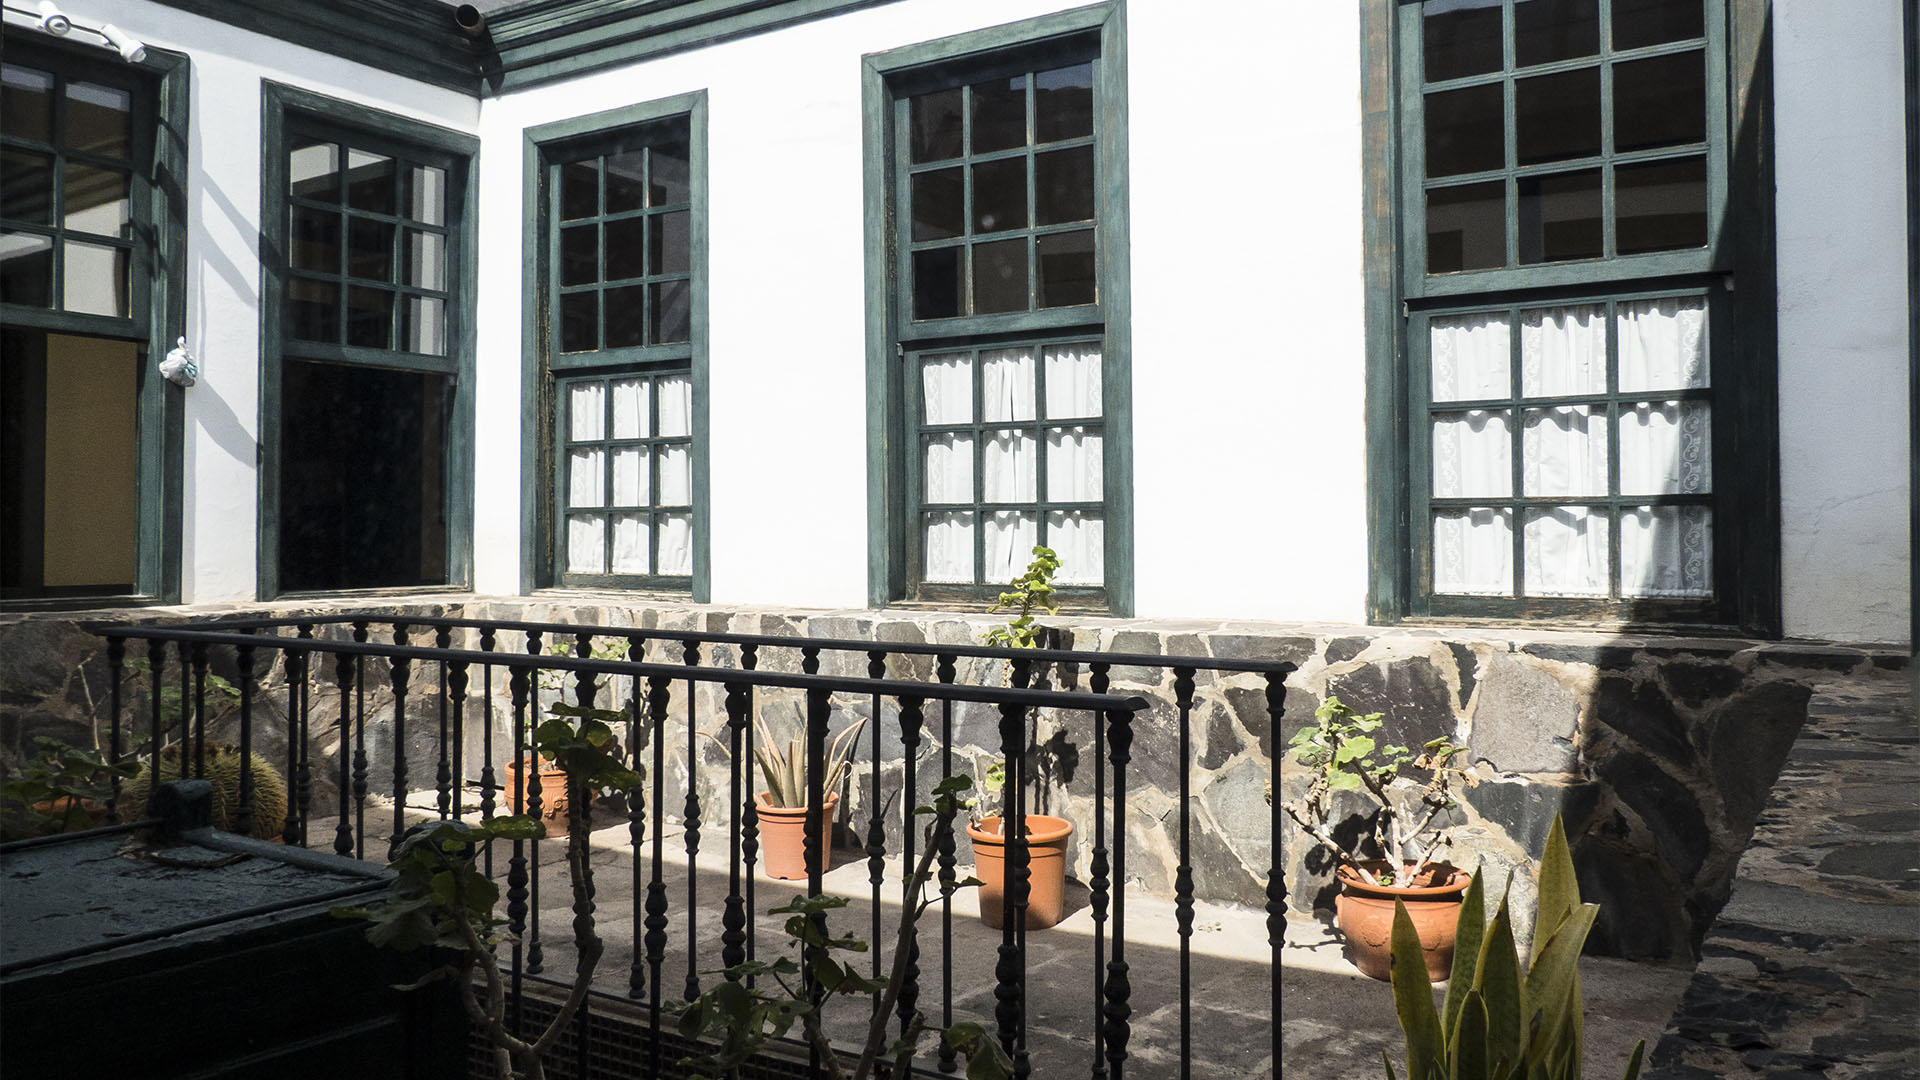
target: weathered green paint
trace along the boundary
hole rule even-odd
[[[1411,574],[1406,522],[1408,509],[1406,444],[1402,434],[1405,367],[1400,360],[1402,342],[1397,250],[1397,157],[1394,133],[1396,66],[1393,61],[1397,23],[1394,0],[1365,0],[1362,10],[1361,60],[1362,96],[1364,326],[1366,362],[1365,418],[1368,467],[1367,504],[1369,551],[1368,621],[1376,623],[1396,622],[1405,609],[1404,587]]]
[[[1909,590],[1910,624],[1909,653],[1920,657],[1920,606],[1911,602],[1913,577],[1920,566],[1920,9],[1910,3],[1904,8],[1906,108],[1909,332],[1909,410],[1910,458],[1909,481],[1910,533]],[[1920,664],[1909,664],[1909,673],[1915,689],[1916,700],[1920,700]]]
[[[161,4],[246,30],[353,61],[375,69],[473,95],[481,92],[481,49],[456,28],[451,5],[403,0],[306,0],[266,3],[255,0],[155,0]]]

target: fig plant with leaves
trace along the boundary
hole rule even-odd
[[[1600,908],[1582,901],[1562,823],[1556,814],[1541,863],[1532,948],[1523,971],[1504,894],[1493,921],[1486,921],[1480,873],[1475,874],[1456,922],[1456,944],[1444,1002],[1436,1012],[1419,938],[1403,903],[1397,901],[1391,941],[1391,975],[1396,1005],[1406,1044],[1406,1080],[1579,1080],[1583,1062],[1583,1005],[1577,961]],[[1623,1080],[1637,1080],[1644,1050],[1644,1040],[1631,1053]],[[1400,1080],[1384,1050],[1383,1060],[1389,1080]]]
[[[714,1042],[709,1052],[681,1060],[694,1080],[717,1080],[728,1077],[798,1025],[805,1042],[815,1051],[831,1080],[869,1080],[890,1062],[892,1076],[906,1076],[916,1048],[928,1031],[925,1014],[915,1011],[902,1036],[889,1042],[887,1035],[916,939],[918,920],[933,902],[979,880],[941,881],[937,894],[926,894],[940,837],[951,827],[962,806],[960,795],[972,786],[969,777],[957,776],[937,784],[930,804],[916,808],[915,814],[930,816],[925,844],[908,881],[909,902],[902,905],[890,974],[878,979],[862,976],[853,964],[837,959],[836,952],[865,953],[868,944],[857,937],[833,937],[826,925],[826,913],[847,906],[842,897],[798,897],[768,913],[787,916],[784,928],[798,956],[750,962],[712,973],[725,977],[695,1001],[675,1004],[682,1036]],[[833,996],[877,994],[860,1054],[850,1072],[831,1046],[822,1026],[822,1005]],[[967,1080],[1002,1080],[1011,1075],[1012,1062],[1004,1046],[980,1024],[968,1022],[947,1027],[940,1037],[967,1060]],[[810,995],[803,974],[811,974],[818,996]]]
[[[88,804],[103,805],[113,798],[113,781],[130,779],[140,770],[137,762],[107,763],[98,749],[76,747],[49,736],[36,736],[37,753],[22,765],[16,776],[0,786],[0,842],[89,828],[93,821]]]
[[[1007,591],[1000,593],[996,602],[988,609],[989,613],[1015,612],[1006,625],[989,630],[984,639],[986,644],[1014,648],[1038,648],[1042,630],[1035,622],[1035,610],[1051,614],[1058,613],[1058,606],[1053,601],[1055,590],[1052,580],[1062,564],[1054,550],[1042,545],[1033,547],[1034,558],[1023,573],[1011,580]]]
[[[1369,884],[1392,884],[1404,865],[1422,868],[1452,844],[1451,817],[1442,817],[1458,805],[1454,793],[1458,785],[1475,786],[1478,781],[1458,763],[1467,750],[1444,735],[1427,742],[1418,754],[1401,745],[1380,745],[1374,734],[1383,725],[1384,713],[1360,714],[1331,694],[1315,712],[1315,722],[1299,730],[1288,742],[1289,752],[1312,773],[1311,782],[1298,798],[1283,802],[1282,809],[1306,834],[1331,850]],[[1344,791],[1362,792],[1376,805],[1370,837],[1385,858],[1387,869],[1378,874],[1364,866],[1356,843],[1343,843],[1334,835],[1335,794]],[[1425,770],[1429,776],[1424,784],[1406,774],[1409,769]]]

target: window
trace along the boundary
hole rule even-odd
[[[184,243],[181,169],[185,160],[185,59],[156,48],[142,65],[130,65],[53,43],[12,41],[0,71],[0,389],[0,596],[9,608],[177,600],[180,508],[176,459],[181,442],[181,394],[153,369],[185,326],[179,272]]]
[[[1104,5],[869,57],[869,259],[892,288],[870,299],[870,380],[892,452],[874,468],[875,602],[972,603],[1023,571],[1038,544],[1059,552],[1061,597],[1087,607],[1125,613],[1131,600],[1125,305],[1124,157],[1116,125],[1123,86],[1119,15]]]
[[[706,596],[704,95],[695,94],[530,129],[527,184],[537,207],[527,222],[529,312],[528,391],[550,415],[548,441],[531,438],[525,451],[534,477],[526,500],[528,585],[646,589]]]
[[[1399,5],[1400,252],[1405,401],[1400,490],[1410,505],[1405,534],[1403,614],[1726,624],[1761,618],[1741,583],[1764,571],[1741,545],[1763,517],[1762,493],[1742,481],[1766,461],[1740,422],[1766,394],[1736,338],[1754,334],[1734,301],[1735,272],[1749,264],[1727,237],[1729,147],[1726,18],[1720,0],[1427,0]]]
[[[461,298],[471,291],[470,167],[476,144],[470,137],[268,83],[268,160],[263,172],[263,216],[268,233],[263,321],[263,423],[262,594],[461,585],[468,581],[470,520],[471,312]]]

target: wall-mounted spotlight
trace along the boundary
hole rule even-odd
[[[53,36],[65,36],[72,28],[71,20],[50,0],[39,0],[37,7],[40,14],[39,29]]]
[[[110,24],[104,24],[96,28],[76,23],[51,0],[38,0],[32,9],[10,3],[0,4],[5,12],[31,20],[34,28],[53,36],[66,36],[75,28],[101,36],[104,47],[114,50],[126,63],[139,64],[147,58],[147,48],[144,43]]]
[[[141,63],[146,58],[146,48],[143,43],[110,24],[103,24],[98,31],[106,40],[109,46],[117,51],[123,60],[131,64]]]
[[[480,38],[486,31],[486,17],[474,4],[461,4],[455,8],[454,19],[458,28],[469,38]]]

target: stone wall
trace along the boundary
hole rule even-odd
[[[1532,868],[1555,812],[1564,814],[1586,898],[1602,903],[1595,947],[1629,957],[1688,958],[1723,902],[1758,813],[1805,716],[1810,686],[1841,673],[1894,675],[1902,652],[1735,640],[1410,628],[1056,618],[1050,620],[1070,648],[1290,662],[1281,745],[1331,693],[1363,712],[1385,712],[1384,739],[1413,747],[1443,733],[1468,746],[1475,781],[1458,813],[1454,861],[1491,872],[1490,895],[1510,876],[1516,912],[1532,911]],[[1200,672],[1193,711],[1190,838],[1196,891],[1202,899],[1259,906],[1272,850],[1268,800],[1274,742],[1259,676]],[[619,605],[586,598],[515,600],[450,599],[387,612],[901,642],[973,644],[996,622],[988,616],[906,612],[803,612]],[[0,621],[0,757],[10,769],[36,733],[84,742],[106,702],[102,646],[71,617],[29,616]],[[1137,722],[1129,789],[1129,877],[1146,890],[1171,895],[1177,857],[1179,737],[1171,671],[1115,668],[1111,690],[1148,696],[1153,705]],[[1031,720],[1030,808],[1075,822],[1073,867],[1087,879],[1093,809],[1092,728],[1085,714],[1043,714]],[[726,757],[715,742],[685,733],[684,682],[676,682],[665,746],[668,821],[677,827],[690,772],[702,800],[706,859],[725,830]],[[310,731],[315,816],[333,813],[339,765],[338,695],[327,680],[316,685]],[[418,673],[406,716],[409,787],[431,790],[437,758],[438,698],[432,673]],[[1282,837],[1288,894],[1297,909],[1331,908],[1330,858],[1291,832]],[[999,754],[998,712],[988,706],[955,707],[954,768],[980,778]],[[370,789],[391,789],[393,707],[384,664],[368,668]],[[891,851],[900,845],[901,748],[892,703],[882,703],[880,792]],[[466,714],[468,776],[477,776],[482,727],[491,714],[497,765],[511,756],[505,678],[496,678],[492,710],[474,700]],[[855,773],[843,790],[843,843],[861,843],[873,806],[869,731],[862,734]],[[285,672],[265,673],[255,743],[275,761],[284,761]],[[774,730],[799,732],[798,694],[760,691],[755,710]],[[722,693],[712,684],[695,691],[695,727],[724,737]],[[938,775],[942,717],[931,707],[918,767],[923,787]],[[959,681],[998,686],[1006,675],[999,661],[962,661]],[[932,680],[931,657],[892,656],[889,677]],[[864,654],[824,654],[822,673],[866,677]],[[761,649],[761,670],[798,671],[798,650]],[[834,728],[871,711],[870,697],[837,698]],[[1283,761],[1281,795],[1305,783],[1304,769]],[[681,663],[678,643],[656,643],[645,659]],[[704,660],[722,668],[739,664],[735,650],[717,646]],[[1055,685],[1086,690],[1084,671],[1056,671]],[[619,679],[602,700],[628,701],[632,690]],[[126,703],[145,729],[144,690]],[[525,639],[503,634],[500,649],[521,651]],[[231,675],[231,656],[215,656],[214,669]],[[216,737],[232,731],[231,715],[215,726]],[[188,611],[139,612],[172,620]]]

